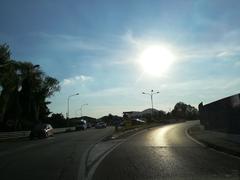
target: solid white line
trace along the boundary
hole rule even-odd
[[[86,164],[86,163],[88,155],[94,146],[99,143],[105,138],[111,134],[112,133],[105,135],[97,140],[94,144],[90,145],[84,152],[81,158],[80,163],[79,169],[78,172],[78,180],[82,180],[86,179],[85,177],[86,167],[87,169]]]
[[[186,130],[185,128],[185,135],[194,142],[198,144],[203,147],[208,147],[209,149],[210,150],[211,150],[220,154],[222,154],[226,156],[228,156],[232,158],[240,159],[240,157],[239,157],[235,155],[230,154],[222,151],[217,150],[211,147],[209,147],[206,145],[200,142],[191,136],[189,135],[188,131],[190,127],[189,126]]]
[[[189,135],[188,131],[190,127],[189,127],[185,129],[185,135],[191,140],[197,144],[203,147],[208,147],[206,145],[193,138],[193,137]]]
[[[137,135],[146,131],[148,130],[144,129],[142,130],[141,130],[138,132],[137,132],[123,140],[112,147],[104,152],[102,157],[96,162],[93,165],[89,171],[87,175],[86,180],[90,180],[92,179],[95,172],[100,163],[104,160],[105,157],[109,154],[120,145],[125,142],[129,139]]]
[[[240,157],[239,157],[235,155],[229,154],[225,152],[221,151],[219,151],[211,147],[209,147],[209,149],[216,152],[220,154],[222,154],[226,156],[228,156],[232,158],[235,158],[240,160]]]

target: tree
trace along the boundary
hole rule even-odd
[[[65,118],[64,117],[62,113],[54,113],[50,116],[52,117],[47,118],[49,119],[45,121],[51,124],[52,124],[53,127],[57,128],[62,127],[66,127],[67,123]]]
[[[8,128],[8,126],[12,126],[11,129],[23,129],[30,128],[32,125],[44,120],[50,113],[50,112],[47,106],[50,102],[46,101],[48,97],[51,97],[55,92],[60,90],[59,81],[56,79],[46,75],[41,69],[39,65],[35,65],[29,62],[23,62],[11,60],[9,47],[5,44],[0,46],[0,68],[1,72],[0,81],[1,90],[0,99],[0,126],[2,130]]]
[[[174,107],[174,108],[171,113],[173,117],[183,119],[196,119],[198,116],[198,110],[194,107],[190,105],[188,105],[182,102],[178,102]]]
[[[0,45],[0,65],[3,65],[10,61],[11,52],[9,46],[6,44],[2,44],[4,45]]]
[[[16,62],[11,60],[10,56],[11,54],[10,50],[8,45],[4,44],[2,45],[0,45],[0,85],[1,89],[0,98],[0,125],[6,123],[6,119],[4,119],[7,109],[8,105],[10,104],[9,100],[10,100],[11,95],[16,95],[16,92],[18,88],[18,83],[19,79],[17,75],[17,69],[18,67]]]

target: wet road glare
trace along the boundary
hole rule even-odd
[[[187,137],[186,130],[193,125],[199,123],[197,120],[192,122],[188,122],[158,127],[143,131],[137,135],[130,138],[115,149],[101,162],[94,175],[93,179],[147,179],[235,179],[239,180],[240,159],[223,154],[197,144]]]

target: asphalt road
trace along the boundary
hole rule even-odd
[[[0,143],[0,180],[69,180],[75,180],[80,179],[81,175],[78,173],[81,173],[81,163],[85,157],[87,150],[105,136],[109,135],[113,132],[113,128],[108,128],[104,129],[92,129],[88,130],[69,133],[59,134],[54,136],[47,139],[35,140],[31,141],[27,140],[14,142]]]
[[[129,138],[121,144],[106,156],[97,168],[93,177],[94,180],[115,180],[119,179],[123,180],[134,179],[138,180],[147,179],[201,179],[205,180],[210,179],[233,179],[240,180],[240,159],[221,153],[209,148],[203,147],[193,141],[186,136],[186,129],[198,122],[186,122],[183,123],[154,128],[141,132],[134,136]]]

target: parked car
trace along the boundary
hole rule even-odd
[[[52,126],[49,124],[44,124],[40,123],[42,124],[38,124],[35,126],[34,127],[31,131],[30,134],[30,139],[39,138],[46,138],[50,136],[53,136],[54,135],[54,131]]]
[[[78,122],[76,126],[76,130],[83,130],[87,129],[87,122],[84,120],[80,120],[82,121]]]
[[[92,124],[88,122],[87,124],[87,128],[91,128],[92,126]]]
[[[102,122],[98,122],[95,124],[95,128],[99,129],[102,128],[106,128],[107,127],[106,123]]]

